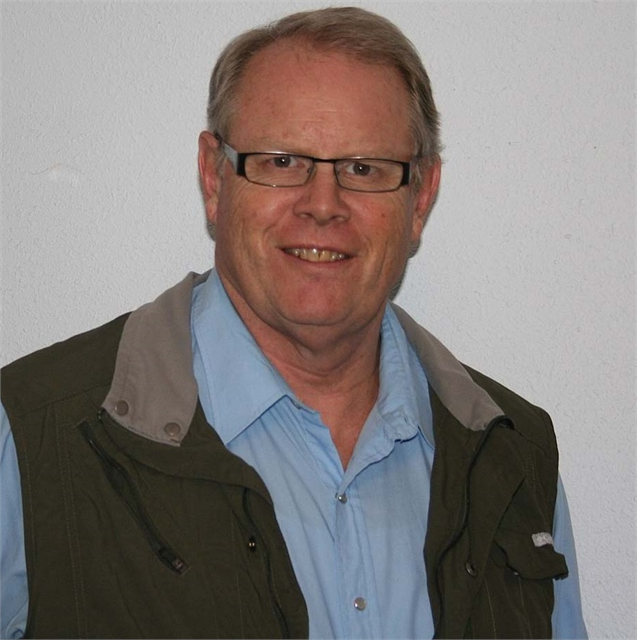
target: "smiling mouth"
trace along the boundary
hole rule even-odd
[[[348,258],[346,254],[330,250],[314,248],[309,249],[305,248],[285,248],[284,252],[305,261],[314,262],[335,262],[344,260]]]

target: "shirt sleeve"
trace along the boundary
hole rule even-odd
[[[23,637],[25,631],[28,611],[28,591],[24,541],[24,532],[21,489],[16,449],[9,422],[4,408],[0,403],[0,637],[10,639]]]
[[[552,618],[553,638],[560,639],[587,639],[588,635],[583,618],[580,593],[578,569],[573,535],[568,505],[562,481],[558,477],[558,485],[553,535],[555,549],[565,556],[569,572],[568,578],[555,581],[555,604]]]

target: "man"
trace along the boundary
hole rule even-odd
[[[150,304],[107,325],[15,362],[3,371],[2,470],[2,634],[56,637],[548,637],[584,637],[569,516],[557,473],[557,451],[549,416],[498,384],[462,366],[442,345],[388,300],[421,233],[437,191],[440,173],[437,115],[425,70],[411,45],[391,22],[360,9],[342,8],[300,13],[236,38],[221,55],[210,82],[209,127],[199,140],[199,166],[207,216],[216,233],[215,271],[188,278]]]

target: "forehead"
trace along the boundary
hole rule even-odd
[[[323,51],[294,41],[282,41],[269,46],[257,53],[247,65],[238,88],[235,113],[231,125],[233,142],[285,144],[298,146],[287,150],[322,152],[337,153],[410,153],[413,145],[410,130],[410,98],[404,81],[396,69],[388,65],[366,63],[341,53]]]

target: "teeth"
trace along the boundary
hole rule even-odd
[[[300,248],[292,248],[290,249],[285,249],[285,252],[300,259],[312,262],[333,262],[346,259],[346,254],[328,250],[322,250],[315,248],[310,249]]]

